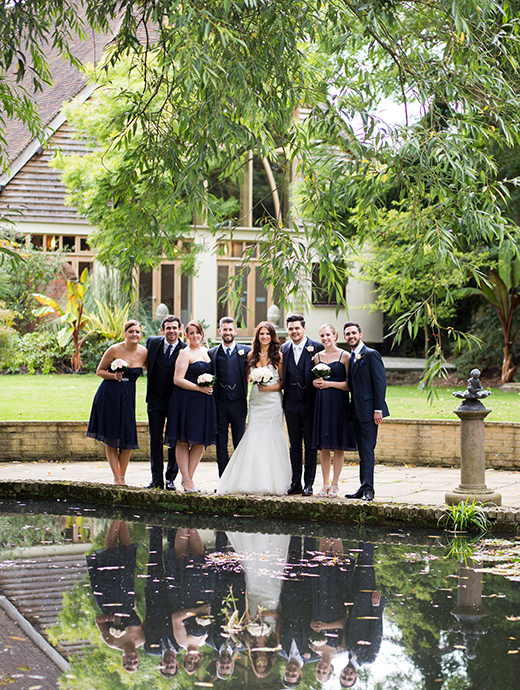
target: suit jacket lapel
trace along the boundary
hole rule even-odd
[[[359,367],[361,359],[355,359],[354,361],[353,368],[351,373],[352,377],[357,371]],[[362,349],[361,350],[358,354],[362,357],[364,356],[366,349],[366,345],[363,345]]]
[[[152,342],[153,347],[151,355],[152,354],[148,376],[151,376],[154,365],[159,352],[161,347],[163,347],[164,341],[164,335],[159,340]]]

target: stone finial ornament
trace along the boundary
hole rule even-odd
[[[475,368],[470,373],[470,377],[467,381],[468,385],[466,391],[456,391],[452,393],[453,396],[464,400],[473,401],[479,400],[487,397],[492,393],[488,390],[483,390],[480,380],[481,371]]]

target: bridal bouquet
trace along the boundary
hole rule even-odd
[[[331,369],[326,363],[320,362],[314,368],[313,366],[312,372],[316,378],[324,378],[326,379],[330,377]]]
[[[258,367],[251,370],[250,379],[252,384],[256,385],[261,384],[268,385],[273,379],[273,375],[271,371],[266,367]]]
[[[213,374],[207,373],[203,373],[198,376],[197,381],[197,385],[200,387],[207,387],[215,385],[216,378]]]
[[[128,364],[125,360],[118,358],[116,358],[110,365],[110,370],[115,373],[127,371],[125,370],[128,368]]]

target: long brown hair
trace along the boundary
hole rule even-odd
[[[252,345],[251,356],[249,362],[250,369],[256,367],[259,361],[260,355],[260,346],[259,333],[262,328],[266,328],[271,336],[271,341],[268,348],[268,362],[277,368],[281,360],[281,346],[274,327],[269,321],[262,321],[257,325]]]

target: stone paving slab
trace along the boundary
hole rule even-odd
[[[389,502],[436,506],[443,505],[445,493],[458,487],[460,480],[460,470],[455,468],[395,466],[377,465],[375,473],[376,502]],[[110,484],[112,475],[106,462],[75,462],[53,463],[31,462],[11,462],[0,465],[0,480],[37,480],[83,482]],[[520,509],[520,472],[504,471],[489,469],[485,471],[487,488],[498,491],[502,496],[502,505]],[[213,462],[201,462],[196,474],[196,484],[204,490],[212,493],[218,482],[217,464]],[[131,462],[126,476],[129,486],[145,488],[151,479],[149,464],[145,462]],[[340,480],[340,498],[346,493],[357,491],[359,471],[357,465],[344,465]],[[315,492],[320,490],[321,484],[319,469],[314,488]],[[180,491],[180,483],[179,478],[176,483]]]

